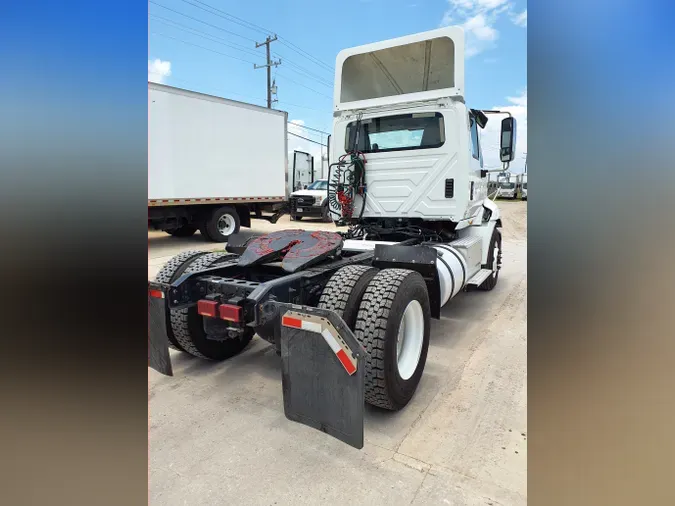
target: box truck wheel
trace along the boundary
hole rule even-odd
[[[481,266],[484,269],[488,269],[492,270],[492,274],[478,287],[480,290],[487,291],[492,290],[496,285],[498,280],[499,272],[501,268],[502,250],[502,240],[500,231],[495,227],[490,242],[487,263]]]
[[[203,235],[206,235],[207,239],[216,242],[226,242],[229,236],[239,231],[240,227],[240,221],[239,216],[235,208],[228,206],[224,206],[213,211],[211,215],[206,220],[201,230]]]
[[[175,237],[189,237],[193,235],[197,231],[197,227],[190,225],[184,225],[177,228],[171,229],[167,229],[166,232],[171,235]]]
[[[189,266],[195,259],[208,253],[203,251],[187,251],[175,256],[163,266],[155,277],[155,281],[165,283],[171,283],[181,276]],[[176,339],[172,330],[170,317],[167,314],[167,334],[170,346],[175,349],[180,351],[184,351]]]
[[[378,269],[370,266],[362,265],[352,265],[341,268],[333,274],[324,288],[319,301],[318,307],[324,309],[329,309],[335,311],[344,321],[350,329],[354,330],[357,316],[362,298],[368,285],[372,279],[377,274]]]
[[[358,313],[355,326],[355,335],[366,351],[365,388],[365,399],[369,404],[391,410],[398,410],[404,407],[412,398],[420,380],[425,364],[429,345],[430,323],[430,306],[426,283],[419,273],[404,269],[383,269],[371,281],[365,291]]]
[[[300,221],[302,220],[302,216],[299,216],[294,214],[290,214],[290,217],[291,221]]]
[[[215,360],[223,360],[236,355],[242,351],[251,340],[254,334],[253,329],[246,327],[244,333],[239,337],[229,338],[222,336],[207,335],[203,326],[203,317],[198,314],[195,306],[189,308],[170,311],[171,329],[175,338],[182,350],[197,357]],[[190,263],[183,273],[187,274],[204,270],[217,264],[232,255],[226,252],[217,252],[215,253],[207,253]]]

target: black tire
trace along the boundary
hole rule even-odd
[[[502,239],[500,231],[495,226],[491,239],[488,254],[487,263],[481,266],[484,269],[488,269],[492,270],[495,260],[497,263],[497,270],[482,283],[478,288],[479,289],[485,291],[490,291],[495,287],[498,281],[499,271],[501,267],[502,247]],[[497,259],[494,254],[495,246],[498,248]]]
[[[189,237],[193,235],[197,231],[197,227],[190,225],[184,225],[178,228],[166,230],[167,233],[175,237]]]
[[[332,222],[332,218],[331,218],[328,206],[328,205],[327,201],[322,207],[322,221],[326,223]]]
[[[333,274],[324,288],[318,306],[320,308],[333,310],[342,318],[350,329],[354,330],[360,304],[367,287],[379,270],[371,266],[361,265],[352,265],[341,268]]]
[[[173,310],[170,313],[171,326],[174,337],[182,350],[194,356],[217,361],[224,360],[238,354],[248,345],[254,334],[253,328],[247,327],[242,338],[226,339],[221,341],[209,339],[204,331],[203,324],[203,317],[198,314],[195,306],[187,309]],[[183,273],[190,273],[199,271],[213,266],[234,255],[224,252],[217,252],[215,253],[206,253],[189,264]]]
[[[207,220],[203,220],[199,225],[199,229],[200,233],[204,239],[204,240],[212,242],[215,242],[213,238],[211,238],[209,234],[206,226],[207,222]]]
[[[290,217],[291,217],[291,221],[300,221],[302,220],[302,216],[299,216],[291,214]]]
[[[355,326],[355,336],[366,350],[365,387],[365,400],[369,404],[390,410],[398,410],[404,407],[411,399],[419,383],[425,364],[429,345],[430,323],[430,306],[426,283],[419,273],[404,269],[383,269],[373,278],[366,289],[359,310]],[[415,299],[422,307],[424,323],[423,341],[417,367],[409,379],[404,380],[399,373],[397,362],[397,337],[400,324],[406,307]]]
[[[206,220],[202,233],[206,235],[208,239],[214,242],[226,242],[229,236],[239,231],[240,227],[240,219],[235,207],[225,206],[213,211],[209,218]],[[234,226],[231,232],[226,235],[222,233],[219,228],[219,221],[226,217],[234,221]]]
[[[170,260],[163,266],[155,277],[155,281],[165,283],[171,283],[181,276],[184,272],[195,259],[208,253],[203,251],[188,251],[178,254]],[[170,317],[167,313],[167,335],[169,342],[169,346],[180,351],[185,351],[180,345],[173,334]]]

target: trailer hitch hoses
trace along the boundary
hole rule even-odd
[[[365,181],[365,156],[360,151],[352,151],[342,155],[336,163],[329,165],[328,172],[328,193],[329,211],[334,220],[341,223],[353,224],[354,205],[356,195],[361,196],[363,201],[358,220],[362,218],[365,207],[366,188]],[[351,157],[348,163],[347,157]]]

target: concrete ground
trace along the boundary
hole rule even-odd
[[[393,413],[366,407],[365,447],[358,451],[316,430],[287,420],[283,413],[280,361],[270,345],[256,337],[242,354],[223,363],[211,363],[172,351],[175,377],[164,377],[149,368],[149,503],[160,505],[327,505],[347,503],[351,505],[526,505],[527,483],[526,349],[527,291],[527,202],[499,202],[503,223],[503,268],[494,291],[461,293],[443,308],[441,320],[432,320],[431,341],[425,371],[414,398],[401,412]],[[165,261],[184,249],[220,249],[222,245],[203,242],[198,234],[190,239],[176,239],[162,233],[149,233],[148,276],[153,277]],[[286,216],[276,225],[254,220],[253,232],[295,227],[335,229],[317,221],[289,222]]]

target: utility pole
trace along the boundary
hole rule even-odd
[[[267,36],[266,40],[261,43],[256,43],[256,49],[264,45],[266,46],[266,65],[258,65],[254,64],[254,69],[267,68],[267,107],[271,109],[272,107],[272,93],[271,70],[271,66],[277,66],[281,64],[281,60],[273,61],[271,60],[270,49],[270,43],[277,40],[277,36],[275,34],[274,37]]]

